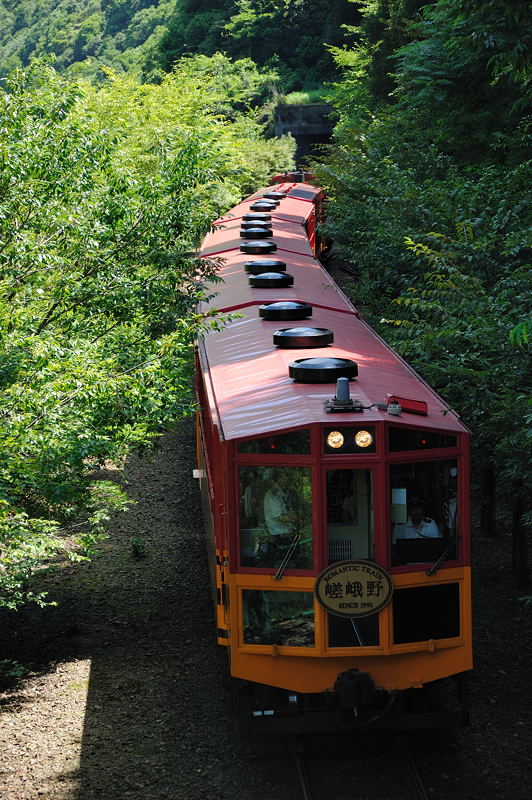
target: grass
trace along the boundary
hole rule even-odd
[[[330,95],[328,91],[324,86],[320,88],[291,92],[285,95],[279,95],[278,104],[283,105],[305,105],[326,102],[329,100]]]

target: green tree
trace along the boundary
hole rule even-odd
[[[484,509],[491,509],[495,495],[511,510],[508,527],[512,532],[513,557],[512,566],[514,579],[522,589],[527,585],[528,576],[525,514],[529,500],[527,468],[532,458],[530,415],[532,360],[529,347],[516,348],[511,341],[512,330],[528,318],[532,283],[532,274],[529,266],[509,270],[496,281],[487,283],[479,276],[466,273],[458,265],[461,255],[441,247],[441,238],[433,237],[433,247],[407,240],[408,247],[423,259],[430,270],[420,277],[417,285],[409,288],[393,301],[401,308],[401,318],[385,321],[395,327],[391,340],[402,355],[416,365],[426,379],[442,393],[451,407],[458,409],[473,430],[475,462],[486,478],[491,495],[483,498]]]
[[[333,91],[338,118],[333,145],[316,172],[329,193],[327,232],[332,235],[360,274],[350,291],[355,302],[363,305],[371,322],[464,417],[474,433],[474,478],[482,488],[482,531],[494,532],[496,502],[504,504],[512,521],[514,578],[522,585],[527,579],[525,520],[530,519],[525,481],[530,457],[530,408],[527,382],[530,278],[529,267],[530,229],[526,203],[530,195],[529,124],[526,114],[529,91],[524,3],[506,4],[499,0],[438,0],[418,11],[418,4],[370,0],[360,5],[363,15],[356,48],[333,51],[342,74]],[[385,60],[390,72],[383,81]]]
[[[344,40],[345,27],[353,24],[359,17],[357,10],[346,0],[317,0],[310,4],[300,0],[236,0],[236,13],[232,14],[225,28],[228,39],[226,47],[229,54],[237,54],[252,57],[260,66],[276,60],[284,67],[284,90],[307,88],[320,85],[334,76],[334,63],[325,45],[337,46]]]
[[[166,27],[166,31],[161,40],[159,51],[154,56],[161,68],[168,72],[172,67],[183,55],[190,54],[212,55],[217,51],[224,49],[223,30],[234,6],[233,0],[176,0]]]
[[[494,132],[510,131],[518,124],[530,103],[530,40],[529,5],[522,0],[508,3],[503,0],[441,0],[424,8],[423,19],[412,28],[416,40],[398,50],[397,93],[402,109],[416,119],[416,124],[423,125],[444,149],[471,158],[484,158]]]
[[[27,70],[13,72],[0,95],[0,387],[0,605],[15,606],[25,598],[35,599],[28,581],[33,569],[65,544],[64,528],[90,551],[111,508],[122,508],[127,501],[115,485],[98,479],[107,460],[120,465],[131,447],[145,446],[193,407],[190,387],[194,339],[207,322],[194,311],[205,292],[205,279],[215,277],[215,265],[192,255],[199,238],[226,205],[239,199],[243,185],[267,168],[268,144],[260,139],[260,126],[243,115],[230,122],[212,110],[214,80],[188,62],[159,85],[148,85],[111,73],[100,88],[58,76],[52,67],[36,62]],[[291,161],[289,142],[284,149],[285,165]],[[250,139],[242,155],[241,142]]]

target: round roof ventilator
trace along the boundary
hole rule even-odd
[[[263,193],[263,197],[271,200],[275,200],[279,201],[283,199],[285,199],[286,195],[284,192],[270,191]]]
[[[246,222],[261,221],[271,221],[271,214],[263,212],[256,212],[254,213],[247,213],[243,215],[242,220]]]
[[[264,254],[273,252],[277,250],[277,246],[274,242],[257,240],[253,240],[242,243],[240,246],[240,251],[247,254]]]
[[[241,229],[248,230],[252,228],[271,229],[273,224],[267,220],[255,219],[254,220],[241,222]]]
[[[249,229],[241,229],[240,234],[240,238],[255,239],[260,239],[271,238],[274,233],[266,228],[258,227],[253,227]]]
[[[286,263],[280,260],[268,259],[258,259],[255,261],[246,261],[244,264],[244,268],[246,272],[255,275],[267,272],[282,272],[286,271]]]
[[[277,203],[272,201],[263,201],[261,202],[255,202],[250,205],[250,210],[255,211],[266,212],[275,211],[276,207],[277,207]]]
[[[311,348],[325,346],[330,344],[334,341],[334,336],[333,332],[326,328],[308,327],[295,327],[277,330],[273,335],[273,343],[280,348]]]
[[[307,303],[299,301],[279,301],[268,304],[259,306],[259,316],[266,320],[293,320],[304,319],[312,315],[312,306]]]
[[[358,368],[357,363],[349,359],[322,357],[318,358],[297,359],[289,364],[289,374],[291,378],[302,383],[331,383],[336,381],[340,377],[355,378],[358,373]]]
[[[278,288],[292,286],[294,283],[294,277],[288,273],[267,272],[256,275],[251,275],[248,279],[249,285],[256,288]]]

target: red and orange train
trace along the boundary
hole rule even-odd
[[[201,248],[201,257],[221,259],[220,282],[210,305],[231,320],[201,337],[197,348],[198,463],[215,600],[218,642],[228,649],[237,718],[242,732],[291,733],[337,729],[405,729],[453,726],[466,723],[465,678],[472,665],[469,524],[469,433],[458,417],[430,387],[367,326],[318,260],[322,246],[317,231],[323,193],[300,174],[277,175],[272,184],[242,201],[214,223]]]

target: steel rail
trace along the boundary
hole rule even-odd
[[[398,743],[396,747],[396,753],[398,753],[406,769],[405,771],[409,780],[412,793],[412,797],[416,800],[430,800],[426,789],[420,774],[407,744],[402,743]],[[304,760],[304,747],[300,745],[292,746],[292,753],[294,758],[301,791],[302,800],[315,800],[316,795],[313,793],[312,788]],[[364,794],[364,800],[367,800],[367,794]]]
[[[310,784],[308,778],[303,761],[301,752],[294,748],[293,754],[300,783],[303,800],[313,800]]]
[[[426,790],[423,782],[410,751],[406,745],[400,745],[399,750],[406,766],[416,795],[417,800],[429,800],[429,796]]]

